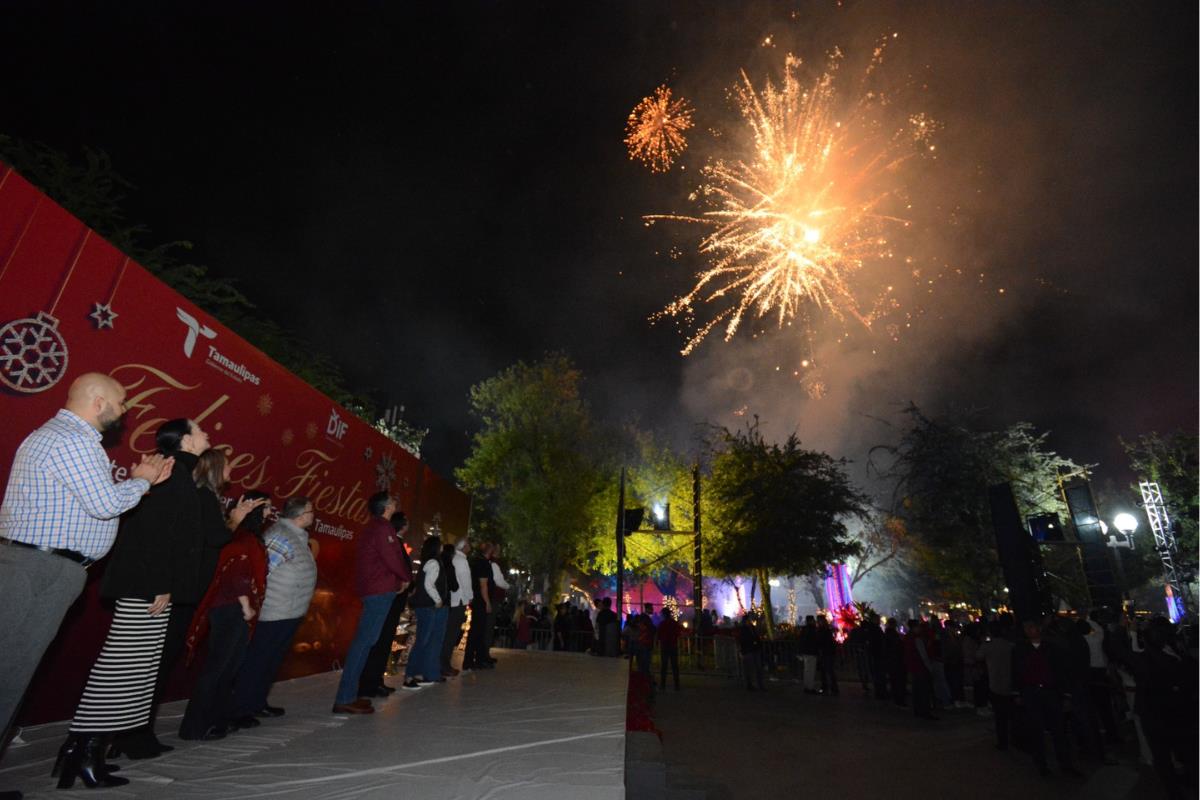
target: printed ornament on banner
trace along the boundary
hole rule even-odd
[[[36,317],[13,320],[0,328],[0,381],[8,388],[18,392],[30,394],[43,392],[57,384],[66,373],[69,355],[66,341],[58,330],[59,320],[47,312],[38,312]]]

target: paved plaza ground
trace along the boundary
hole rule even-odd
[[[1115,767],[1081,761],[1086,778],[1040,777],[1030,757],[1014,749],[1002,753],[994,748],[993,720],[977,717],[973,711],[946,711],[937,722],[915,719],[910,710],[866,698],[857,684],[844,683],[840,697],[808,696],[793,682],[769,682],[765,693],[748,693],[743,686],[725,678],[684,675],[682,692],[658,692],[655,722],[662,732],[662,750],[667,769],[668,796],[688,800],[726,800],[733,798],[829,797],[892,800],[954,798],[1021,800],[1076,798],[1160,798],[1163,794],[1151,769],[1137,766],[1136,745],[1127,745]]]
[[[0,789],[21,789],[29,799],[76,796],[170,800],[228,800],[263,797],[326,800],[411,798],[415,800],[527,799],[532,800],[619,800],[623,795],[626,662],[573,654],[500,652],[498,669],[474,673],[413,693],[401,691],[378,703],[377,714],[352,717],[330,713],[339,673],[326,673],[277,685],[271,700],[287,709],[287,715],[214,742],[180,742],[172,730],[183,713],[183,702],[166,704],[159,717],[160,738],[178,749],[151,761],[119,761],[130,785],[109,790],[60,792],[49,774],[57,748],[65,736],[66,722],[27,728],[21,735],[28,744],[10,749],[0,767]]]

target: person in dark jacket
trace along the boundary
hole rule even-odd
[[[377,639],[396,593],[405,589],[412,579],[410,568],[398,553],[396,532],[389,519],[396,510],[396,501],[386,492],[378,492],[368,499],[368,509],[372,516],[358,539],[355,555],[355,589],[362,601],[362,608],[353,640],[347,653],[333,708],[333,713],[370,714],[374,708],[369,698],[358,697],[359,680],[369,651]]]
[[[265,549],[257,534],[243,525],[221,552],[214,578],[193,619],[187,640],[187,663],[192,661],[201,642],[207,637],[208,647],[202,671],[192,691],[179,731],[181,739],[220,739],[226,735],[234,712],[233,686],[265,594],[267,563]],[[222,517],[219,498],[230,477],[230,466],[223,451],[211,448],[200,456],[195,474],[198,486],[210,490],[202,505],[211,507]],[[249,526],[262,528],[261,510],[269,500],[256,491],[256,497],[243,499],[259,505],[250,512],[256,519]]]
[[[1131,658],[1136,681],[1135,708],[1152,755],[1154,766],[1170,798],[1196,797],[1197,781],[1197,733],[1196,722],[1197,696],[1197,665],[1184,646],[1176,641],[1175,627],[1164,617],[1156,616],[1147,624],[1143,638],[1144,650]],[[1176,757],[1183,766],[1185,775],[1180,775],[1173,762]]]
[[[884,659],[887,672],[891,699],[898,706],[906,705],[907,683],[907,674],[904,643],[895,617],[888,619],[883,636]]]
[[[388,612],[379,636],[368,655],[359,684],[359,697],[387,697],[396,690],[384,682],[384,677],[392,650],[399,621],[413,588],[411,581],[407,588],[397,593]],[[396,543],[397,553],[407,566],[411,576],[413,564],[404,540],[408,530],[408,519],[402,511],[396,511],[391,516],[390,521],[396,533]]]
[[[446,630],[447,606],[450,591],[448,571],[441,560],[442,543],[438,537],[430,536],[424,541],[420,553],[420,571],[410,600],[417,622],[402,688],[412,691],[421,689],[423,685],[437,681],[442,677],[441,666],[442,640]]]
[[[1014,652],[1014,681],[1018,689],[1026,730],[1027,744],[1041,774],[1046,777],[1050,774],[1045,755],[1044,731],[1050,732],[1060,770],[1068,775],[1081,776],[1073,764],[1063,716],[1064,691],[1067,668],[1065,655],[1057,643],[1043,638],[1043,626],[1041,620],[1027,620],[1023,625],[1026,638],[1017,643]]]
[[[150,725],[153,702],[169,635],[168,619],[184,619],[179,636],[181,646],[195,606],[205,592],[215,566],[203,561],[206,542],[228,541],[232,531],[254,507],[250,502],[239,503],[226,524],[217,498],[205,499],[193,475],[200,454],[209,448],[208,437],[198,425],[184,418],[165,422],[155,433],[159,454],[175,458],[171,476],[153,490],[123,524],[112,561],[101,588],[102,595],[116,600],[116,612],[104,645],[91,673],[54,772],[61,774],[60,785],[69,786],[78,774],[90,783],[88,773],[108,772],[106,764],[78,764],[71,759],[72,743],[96,736],[111,739],[115,733],[129,734],[122,740],[114,742],[112,756],[153,757],[168,749],[157,742]]]
[[[867,616],[863,626],[864,631],[863,635],[866,651],[868,668],[876,699],[881,700],[888,700],[888,691],[886,678],[887,672],[885,665],[884,646],[884,634],[881,624],[880,616],[872,610]]]
[[[747,690],[754,691],[756,687],[760,691],[765,691],[764,674],[762,655],[762,638],[756,626],[757,616],[752,612],[748,612],[743,618],[737,629],[738,645],[742,658]]]
[[[826,694],[839,695],[839,690],[835,666],[835,661],[837,644],[834,630],[826,616],[822,614],[817,616],[817,627],[816,632],[818,671],[821,676],[821,691]]]

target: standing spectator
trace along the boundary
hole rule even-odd
[[[1011,624],[1005,616],[992,623],[989,636],[979,646],[977,657],[986,667],[988,697],[991,704],[995,722],[997,750],[1007,750],[1010,742],[1013,720],[1013,691],[1012,674],[1014,645],[1011,639]]]
[[[172,475],[173,461],[160,455],[144,456],[130,471],[131,479],[115,484],[101,435],[117,428],[124,413],[125,390],[116,380],[98,373],[85,373],[71,382],[65,407],[23,441],[15,453],[0,514],[0,632],[0,740],[4,739],[33,673],[60,626],[65,612],[84,590],[87,567],[110,552],[117,534],[119,516],[138,505],[151,487]],[[112,783],[93,770],[83,778],[91,786]],[[88,748],[102,754],[101,743],[98,739]]]
[[[533,614],[533,609],[528,602],[517,603],[517,650],[529,650],[529,644],[533,644],[533,624],[539,619]]]
[[[413,578],[409,568],[397,551],[396,532],[389,519],[396,509],[396,501],[386,492],[378,492],[368,499],[368,509],[372,516],[360,536],[355,555],[356,592],[362,600],[362,609],[351,645],[347,653],[332,713],[373,714],[374,708],[370,699],[357,696],[360,677],[369,651],[379,637],[382,626],[396,594],[407,587]]]
[[[867,661],[876,700],[888,700],[884,647],[884,634],[880,617],[876,612],[870,611],[867,615],[864,625],[864,637],[867,656]]]
[[[388,697],[396,690],[384,683],[384,677],[392,650],[400,617],[406,606],[407,600],[413,589],[411,581],[405,589],[397,593],[386,616],[378,638],[368,654],[359,683],[358,697]],[[396,553],[406,566],[412,576],[412,561],[404,540],[409,527],[406,515],[397,509],[391,516],[389,521],[396,533]]]
[[[944,709],[952,706],[952,699],[946,675],[944,656],[944,630],[935,616],[926,626],[925,645],[930,667],[934,701],[938,709]]]
[[[1025,639],[1017,643],[1014,654],[1015,674],[1027,728],[1026,733],[1031,753],[1042,775],[1047,777],[1050,773],[1045,756],[1044,730],[1050,732],[1060,770],[1067,775],[1081,776],[1073,765],[1063,717],[1064,656],[1055,643],[1043,639],[1041,621],[1029,620],[1024,623]]]
[[[492,543],[488,546],[486,554],[491,568],[491,610],[488,615],[485,631],[484,656],[485,661],[494,665],[497,661],[489,655],[494,639],[497,613],[505,603],[510,586],[505,577],[505,572],[500,562],[501,546],[497,543]]]
[[[491,593],[492,568],[482,547],[479,552],[468,559],[468,565],[473,595],[470,605],[471,613],[471,622],[462,664],[464,670],[493,668],[493,664],[486,659],[486,639],[485,630],[488,618],[492,614]]]
[[[965,680],[965,670],[962,647],[961,629],[957,622],[947,621],[941,633],[942,650],[946,684],[948,688],[948,704],[954,708],[968,708],[965,698],[964,684]]]
[[[1121,738],[1113,710],[1113,682],[1111,678],[1107,653],[1108,637],[1103,623],[1106,617],[1103,609],[1095,609],[1086,620],[1089,629],[1085,636],[1089,651],[1089,672],[1088,689],[1091,699],[1106,738],[1110,743],[1119,743]]]
[[[1142,638],[1144,650],[1132,659],[1137,684],[1135,707],[1152,756],[1154,767],[1170,798],[1195,797],[1197,782],[1197,739],[1196,716],[1197,702],[1196,663],[1177,640],[1174,627],[1165,617],[1157,616],[1149,620]],[[1174,757],[1184,766],[1184,775],[1180,775],[1174,764]]]
[[[518,607],[518,612],[516,640],[519,649],[526,650],[530,649],[533,643],[533,630],[537,619],[529,602],[522,602]]]
[[[606,597],[601,599],[601,608],[597,615],[597,634],[601,643],[601,651],[604,656],[615,657],[619,655],[618,641],[619,637],[619,622],[616,614],[612,608],[612,598]]]
[[[442,662],[441,658],[442,638],[445,634],[447,613],[445,603],[449,596],[449,577],[441,559],[442,544],[439,538],[430,535],[423,543],[419,554],[421,569],[411,599],[417,624],[413,645],[410,649],[403,688],[407,690],[420,690],[423,684],[437,681],[442,675]]]
[[[807,615],[805,619],[805,623],[800,632],[799,649],[802,662],[804,693],[809,694],[817,694],[816,681],[819,645],[816,618],[812,615]]]
[[[450,591],[449,609],[446,616],[447,626],[441,648],[441,669],[443,675],[455,675],[451,661],[453,652],[461,641],[467,606],[475,599],[467,555],[471,549],[465,534],[453,546],[447,545],[443,546],[442,566],[447,572]],[[427,680],[437,680],[437,675],[431,678],[427,676]]]
[[[1078,741],[1094,757],[1105,764],[1116,764],[1106,754],[1098,716],[1091,704],[1091,695],[1087,688],[1090,677],[1090,653],[1086,635],[1091,629],[1086,620],[1064,620],[1059,623],[1056,638],[1064,654],[1064,689],[1068,699],[1069,720]]]
[[[762,659],[762,640],[755,623],[757,617],[751,612],[745,615],[737,629],[737,635],[739,648],[742,658],[747,691],[754,691],[756,686],[759,691],[765,691],[764,674]]]
[[[153,734],[151,722],[157,687],[167,671],[161,668],[163,658],[179,652],[171,643],[176,637],[182,645],[195,606],[207,588],[216,564],[206,562],[205,544],[227,541],[230,536],[217,497],[202,486],[197,468],[200,454],[209,449],[208,435],[188,418],[165,421],[155,432],[158,452],[175,460],[170,477],[150,493],[145,502],[124,518],[111,562],[100,587],[102,597],[115,600],[115,616],[77,707],[63,751],[70,750],[75,743],[97,736],[113,744],[113,754],[150,759],[167,750]],[[61,781],[68,784],[76,777],[63,768]],[[232,524],[238,524],[248,511],[244,506]],[[173,614],[177,625],[168,625]]]
[[[933,714],[933,677],[932,664],[927,647],[930,636],[929,625],[924,621],[910,620],[905,641],[905,658],[906,668],[912,683],[913,714],[919,718],[934,720],[938,718]]]
[[[979,655],[982,633],[982,622],[973,622],[964,628],[962,639],[962,650],[965,681],[971,683],[973,704],[978,716],[987,716],[988,694],[987,673],[984,662]]]
[[[826,615],[822,614],[817,617],[816,639],[817,647],[818,670],[821,676],[821,692],[835,696],[839,695],[839,690],[835,666],[837,644],[833,630]]]
[[[662,610],[662,619],[657,628],[657,638],[660,649],[660,688],[665,690],[668,665],[670,665],[673,676],[675,690],[679,692],[680,686],[678,649],[678,641],[682,633],[682,628],[675,619],[670,609],[665,606]]]
[[[856,670],[864,695],[869,695],[871,678],[866,643],[866,628],[861,624],[851,628],[845,642],[850,651],[855,663]]]
[[[888,619],[885,628],[883,646],[891,697],[892,701],[898,706],[906,705],[907,685],[907,673],[904,640],[900,633],[897,621],[894,617]]]
[[[267,562],[267,585],[254,636],[249,642],[244,660],[238,671],[234,691],[234,724],[239,727],[253,727],[259,724],[257,718],[282,716],[286,709],[268,704],[269,692],[295,634],[306,614],[314,592],[318,575],[316,560],[310,547],[307,530],[315,520],[313,505],[307,496],[292,496],[285,501],[276,522],[263,533]]]
[[[187,641],[187,662],[191,662],[201,641],[208,635],[208,649],[203,668],[187,705],[179,733],[182,739],[220,739],[226,735],[233,713],[233,685],[253,629],[253,622],[263,602],[267,567],[264,548],[258,536],[242,527],[222,550],[215,576],[194,616]],[[197,468],[200,484],[210,490],[213,502],[230,479],[230,468],[222,450],[210,449],[201,455]],[[207,513],[221,515],[218,502],[205,503]],[[246,498],[260,504],[255,513],[268,501],[266,497]]]

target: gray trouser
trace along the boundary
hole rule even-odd
[[[81,593],[86,583],[86,570],[80,565],[60,556],[11,545],[0,545],[0,738],[12,722],[27,687],[45,651],[55,637],[68,609]]]

